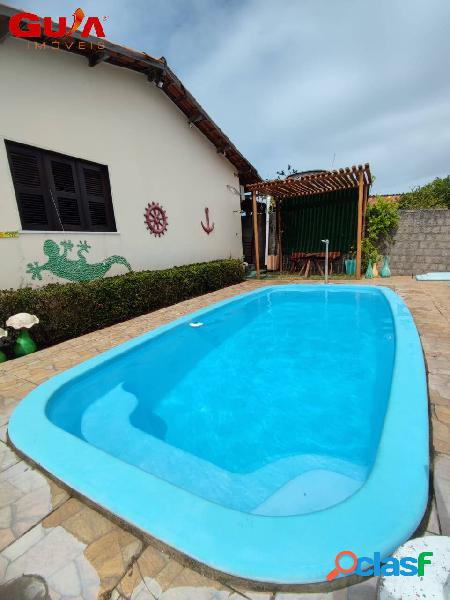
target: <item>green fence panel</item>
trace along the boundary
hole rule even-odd
[[[285,256],[295,252],[320,252],[325,250],[321,240],[326,238],[330,240],[329,250],[346,253],[356,244],[358,190],[350,189],[310,196],[283,199],[281,205],[281,214],[283,234],[283,252]]]

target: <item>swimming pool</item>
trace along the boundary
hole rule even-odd
[[[60,480],[108,510],[179,551],[219,571],[241,578],[280,584],[324,581],[339,551],[349,549],[358,555],[389,554],[413,533],[425,511],[428,491],[428,426],[426,380],[419,337],[409,310],[398,296],[387,288],[337,285],[292,285],[268,287],[225,301],[157,329],[75,367],[36,388],[17,408],[8,426],[11,443]]]

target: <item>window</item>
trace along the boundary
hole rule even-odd
[[[6,141],[6,146],[23,230],[64,231],[116,231],[115,222],[112,205],[108,170],[106,166],[93,163],[24,145]]]

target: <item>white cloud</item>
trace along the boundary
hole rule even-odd
[[[377,177],[376,191],[403,191],[416,184],[450,172],[450,81],[448,75],[450,4],[447,0],[277,0],[136,0],[127,3],[113,0],[87,0],[83,5],[84,12],[109,16],[105,29],[109,38],[157,56],[164,55],[171,66],[204,107],[266,178],[289,163],[301,169],[330,167],[335,152],[335,167],[368,161]],[[71,14],[75,5],[67,0],[28,0],[27,7],[48,15]]]

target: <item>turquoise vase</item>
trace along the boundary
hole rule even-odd
[[[349,275],[355,275],[356,269],[356,260],[354,259],[348,259],[346,260],[345,261],[345,266],[346,274]]]
[[[16,357],[24,356],[32,353],[36,351],[37,347],[35,342],[31,337],[29,331],[26,329],[22,329],[15,343],[13,350]]]
[[[8,360],[8,359],[5,353],[4,352],[0,350],[0,363],[2,363]]]
[[[373,268],[372,266],[372,262],[373,261],[369,260],[367,268],[365,275],[365,278],[370,278],[368,279],[374,278]]]
[[[384,258],[384,263],[380,275],[381,273],[381,277],[385,277],[386,278],[391,276],[391,274],[389,266],[389,258],[390,257],[386,256]]]

